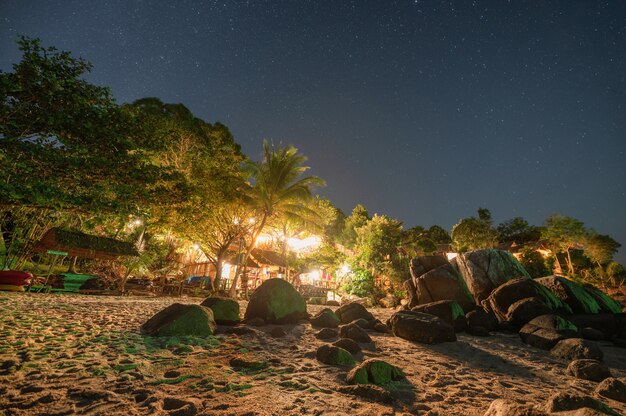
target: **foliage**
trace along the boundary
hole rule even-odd
[[[344,228],[339,238],[339,242],[346,247],[353,249],[357,242],[357,229],[365,225],[370,219],[367,209],[362,205],[358,203],[352,211],[350,215],[344,220]]]
[[[547,218],[545,222],[545,226],[542,230],[542,238],[554,253],[557,264],[561,265],[557,255],[560,251],[566,253],[567,257],[566,259],[570,276],[575,274],[574,266],[571,257],[571,250],[581,247],[586,240],[588,234],[582,222],[572,217],[564,216],[560,214],[554,214]]]
[[[539,252],[532,248],[526,246],[522,251],[520,262],[524,268],[529,274],[533,278],[543,277],[551,274],[551,270],[547,267],[543,257]]]
[[[432,225],[426,232],[426,236],[436,244],[447,244],[451,243],[451,238],[449,234],[445,229],[438,225]]]
[[[401,241],[402,233],[402,223],[385,215],[375,215],[363,225],[356,229],[357,237],[357,241],[355,247],[357,254],[356,261],[359,267],[381,273],[384,269],[384,265],[390,261],[392,256],[397,253],[397,248]]]
[[[500,241],[506,243],[512,243],[523,244],[534,241],[538,241],[541,237],[541,230],[537,227],[529,225],[527,221],[521,217],[516,217],[502,223],[497,226]]]
[[[361,297],[372,297],[376,291],[373,275],[367,270],[357,268],[353,270],[351,278],[346,281],[342,288],[346,293]]]
[[[611,281],[617,286],[622,285],[626,282],[626,268],[621,264],[617,262],[613,261],[607,265],[606,274]]]
[[[479,217],[471,217],[463,219],[453,227],[451,238],[452,240],[452,248],[458,252],[465,252],[471,250],[493,248],[496,244],[498,239],[498,235],[491,225],[491,216],[490,211],[484,208],[478,209]]]
[[[606,264],[612,261],[613,257],[617,252],[621,244],[616,241],[608,235],[601,235],[591,231],[586,238],[585,245],[585,255],[601,267]]]

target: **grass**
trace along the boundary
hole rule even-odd
[[[173,379],[162,379],[151,382],[148,384],[155,385],[160,385],[164,384],[171,385],[179,384],[184,381],[195,376],[191,375],[182,375],[178,377]]]

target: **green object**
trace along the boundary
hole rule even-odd
[[[49,250],[48,249],[47,254],[63,256],[67,256],[69,254],[66,252],[53,250]]]
[[[67,274],[62,274],[63,278],[63,282],[64,286],[63,291],[70,292],[78,292],[81,286],[88,280],[97,279],[97,276],[92,275],[80,274],[73,274],[65,273]]]
[[[202,302],[201,305],[210,308],[213,312],[215,321],[219,324],[234,324],[240,322],[240,310],[239,303],[233,299],[221,297],[209,297]]]
[[[211,309],[200,305],[185,305],[176,303],[169,306],[156,314],[145,323],[141,328],[142,333],[147,335],[162,336],[209,336],[214,334],[216,326]]]
[[[584,285],[583,288],[590,296],[594,298],[604,312],[617,313],[621,313],[622,309],[621,304],[603,292],[599,289],[591,285]]]
[[[294,323],[301,319],[307,319],[307,306],[302,296],[285,280],[274,278],[266,281],[258,288],[253,292],[245,312],[245,319],[260,318],[264,319],[267,323]]]
[[[404,378],[405,376],[404,372],[399,368],[379,359],[371,359],[364,362],[349,373],[347,377],[348,384],[369,384],[384,385],[396,380]]]

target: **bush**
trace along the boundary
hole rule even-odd
[[[615,285],[619,285],[623,284],[626,280],[626,268],[621,264],[612,260],[608,265],[606,269],[606,274],[612,281]]]
[[[369,271],[361,269],[354,270],[352,275],[342,288],[346,293],[361,297],[368,297],[373,298],[377,291],[374,285],[374,279],[372,275]]]
[[[533,278],[543,277],[551,274],[551,270],[547,267],[543,257],[539,252],[531,248],[524,248],[521,257],[520,262],[524,268],[530,275]]]

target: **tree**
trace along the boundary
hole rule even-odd
[[[598,265],[601,268],[613,260],[613,257],[617,252],[621,244],[616,241],[608,235],[601,235],[591,231],[586,238],[584,251],[585,255]]]
[[[426,232],[427,237],[437,244],[448,244],[451,242],[451,238],[449,234],[445,229],[438,225],[432,225]]]
[[[256,218],[255,227],[251,233],[251,237],[247,244],[243,263],[246,263],[259,236],[270,219],[281,216],[290,217],[299,217],[306,202],[312,198],[312,187],[325,185],[324,181],[318,177],[314,176],[301,177],[310,167],[302,165],[308,160],[293,146],[282,147],[271,145],[265,139],[264,144],[264,159],[259,163],[250,162],[245,165],[253,183],[251,191],[250,203],[254,210]],[[230,291],[231,296],[235,297],[238,278],[237,273]]]
[[[524,268],[530,275],[533,278],[537,278],[546,276],[550,274],[550,270],[546,265],[543,256],[539,252],[534,249],[530,247],[525,247],[522,251],[520,262]]]
[[[453,227],[451,236],[453,249],[459,252],[462,252],[479,249],[493,248],[496,244],[498,239],[498,235],[491,225],[491,215],[489,210],[480,207],[478,211],[479,217],[471,217],[463,219]]]
[[[366,224],[371,219],[367,210],[362,204],[357,204],[350,214],[346,219],[344,223],[344,228],[339,240],[342,245],[349,248],[354,248],[357,241],[357,234],[356,230]]]
[[[391,260],[391,259],[397,252],[397,247],[400,245],[402,236],[402,223],[385,215],[375,215],[362,226],[356,229],[357,239],[355,250],[358,253],[356,259],[358,266],[364,269],[371,270],[373,274],[382,273]]]
[[[575,271],[572,261],[571,250],[582,247],[587,238],[588,234],[584,226],[584,223],[572,217],[565,216],[560,214],[554,214],[546,219],[545,226],[542,230],[542,237],[553,252],[558,267],[561,268],[557,253],[562,252],[566,253],[566,257],[569,275],[574,277]]]
[[[541,232],[539,228],[530,225],[526,220],[521,217],[516,217],[502,223],[497,226],[500,241],[504,243],[512,243],[523,244],[534,241],[538,241],[541,237]]]
[[[606,275],[612,280],[615,285],[619,286],[623,285],[626,280],[626,268],[621,264],[612,260],[607,266],[606,271]]]

